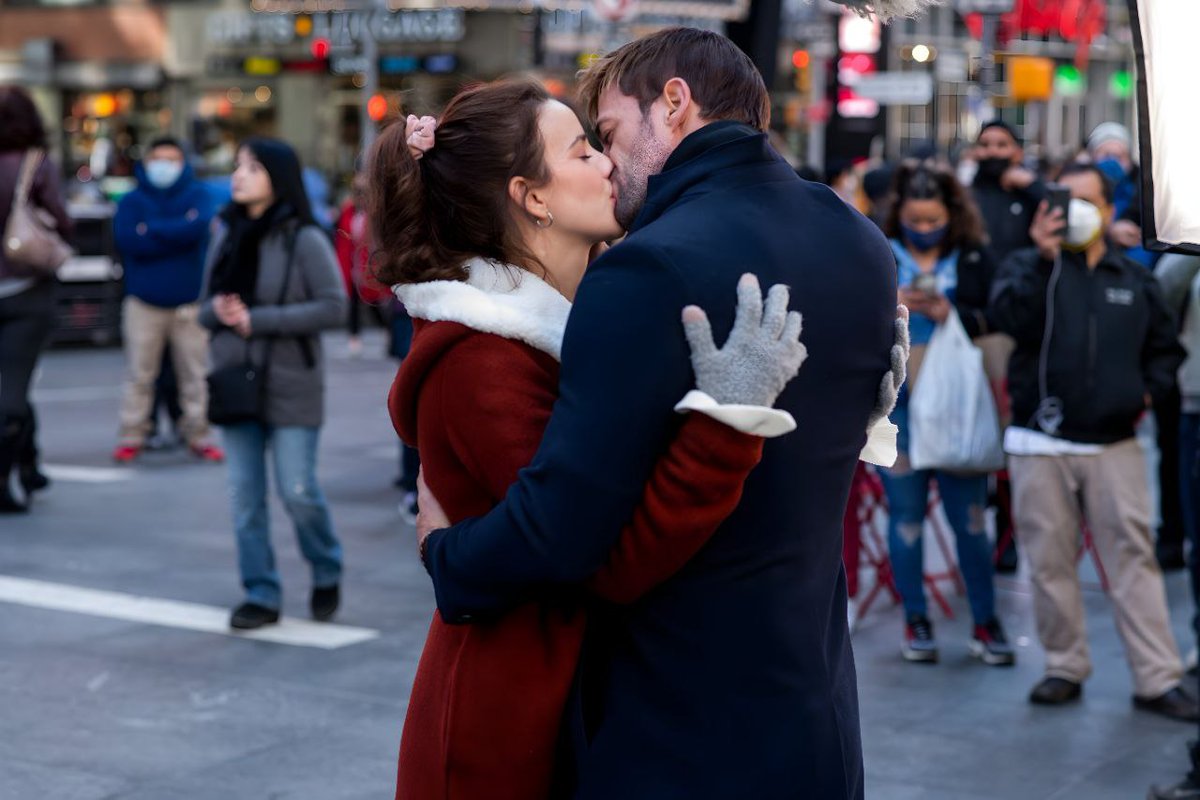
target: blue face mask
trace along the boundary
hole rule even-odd
[[[1125,180],[1127,176],[1126,171],[1119,160],[1115,158],[1107,158],[1100,161],[1096,162],[1095,166],[1114,184],[1118,184]]]
[[[936,248],[943,242],[948,230],[948,224],[929,231],[919,232],[901,223],[901,230],[904,238],[917,252],[925,252]]]
[[[147,179],[155,188],[166,189],[174,185],[181,175],[184,168],[184,164],[171,160],[160,159],[149,161],[144,165]]]

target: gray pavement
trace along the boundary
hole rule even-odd
[[[391,798],[396,752],[408,692],[432,607],[432,593],[414,552],[413,531],[397,514],[396,443],[383,403],[395,366],[383,357],[383,338],[369,336],[364,360],[347,360],[343,337],[330,337],[329,421],[322,438],[321,477],[346,549],[347,571],[340,623],[379,630],[373,641],[332,650],[288,646],[0,601],[0,800],[41,800],[240,798]],[[1183,769],[1185,739],[1195,736],[1195,727],[1147,716],[1130,708],[1130,679],[1103,594],[1084,564],[1095,673],[1080,704],[1064,709],[1034,709],[1024,697],[1041,672],[1026,584],[1021,578],[999,580],[1004,623],[1020,645],[1016,669],[987,668],[967,657],[966,600],[953,596],[954,621],[934,613],[942,649],[941,665],[908,665],[899,660],[900,613],[884,601],[871,610],[855,634],[869,799],[1121,800],[1143,797],[1149,783],[1174,779]],[[29,517],[0,517],[0,578],[20,578],[228,608],[240,601],[223,467],[198,463],[180,451],[148,454],[133,468],[110,473],[122,363],[118,350],[61,350],[48,354],[36,388],[46,462],[54,465],[95,468],[58,481]],[[285,587],[285,613],[305,617],[309,580],[283,512],[276,504],[272,524]],[[1167,579],[1176,633],[1186,650],[1189,601],[1182,574]]]

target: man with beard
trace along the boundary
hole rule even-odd
[[[442,618],[451,624],[484,620],[533,597],[567,591],[599,569],[642,495],[647,477],[679,424],[673,405],[694,384],[680,312],[693,303],[709,311],[718,343],[732,327],[738,276],[751,270],[766,284],[786,283],[805,321],[806,368],[776,402],[796,418],[798,430],[768,444],[737,508],[702,551],[676,575],[631,606],[596,608],[589,616],[587,654],[565,727],[578,798],[791,798],[862,798],[863,788],[855,672],[847,624],[841,524],[854,470],[892,349],[897,293],[894,258],[880,231],[826,187],[802,181],[766,141],[770,98],[751,61],[725,38],[707,31],[673,28],[631,43],[598,61],[582,78],[583,103],[614,166],[618,218],[630,234],[591,265],[578,290],[563,342],[560,395],[539,451],[502,503],[487,515],[450,526],[429,514],[437,501],[423,496],[418,529]]]
[[[1039,203],[1045,196],[1044,186],[1035,173],[1022,165],[1023,147],[1014,129],[1002,120],[993,120],[984,124],[977,140],[975,156],[979,168],[972,184],[972,193],[983,217],[995,264],[1001,264],[1012,251],[1032,246],[1029,230]]]

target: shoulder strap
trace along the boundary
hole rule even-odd
[[[17,185],[14,193],[13,202],[13,207],[23,207],[28,203],[29,195],[31,191],[34,178],[44,159],[44,151],[35,148],[27,151],[23,157]]]
[[[294,262],[295,252],[300,226],[298,225],[291,228],[287,234],[285,272],[278,300],[276,305],[284,305],[294,269]],[[303,335],[296,335],[306,367],[312,369],[316,363],[312,345],[308,337]],[[276,337],[270,336],[267,341],[264,357],[263,369],[266,370],[269,364],[272,346]]]

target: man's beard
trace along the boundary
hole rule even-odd
[[[624,164],[618,167],[614,180],[617,191],[617,200],[614,211],[618,223],[626,230],[630,228],[644,205],[648,189],[649,177],[660,172],[674,149],[656,138],[647,115],[643,120],[636,140]]]

